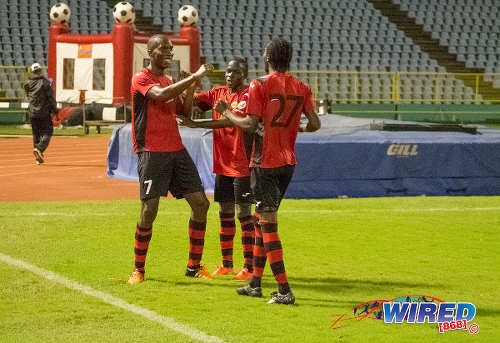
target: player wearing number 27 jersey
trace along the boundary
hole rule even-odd
[[[260,125],[256,132],[253,155],[250,167],[275,168],[287,165],[296,165],[295,148],[296,137],[298,132],[301,113],[311,113],[315,109],[310,88],[300,80],[288,74],[276,71],[252,82],[249,91],[249,99],[246,111],[248,115],[254,115],[260,119]]]
[[[295,151],[295,142],[298,131],[312,132],[318,130],[321,125],[314,107],[310,88],[298,79],[288,74],[292,53],[292,44],[280,38],[274,38],[266,45],[264,55],[268,75],[251,83],[249,89],[246,113],[246,117],[242,118],[230,113],[224,112],[225,116],[235,124],[248,131],[256,130],[251,167],[251,185],[253,196],[256,202],[256,210],[259,216],[259,221],[255,228],[255,235],[253,277],[248,285],[237,289],[237,294],[255,297],[262,297],[261,280],[267,259],[278,285],[278,292],[274,292],[268,303],[283,304],[294,304],[295,298],[288,283],[283,258],[283,251],[278,232],[277,213],[281,202],[292,176],[296,162]],[[300,117],[303,112],[308,120],[307,124],[300,124]]]

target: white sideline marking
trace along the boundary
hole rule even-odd
[[[203,342],[209,342],[224,343],[223,340],[215,336],[210,336],[196,329],[184,324],[176,322],[174,319],[163,316],[153,311],[129,303],[121,299],[104,292],[96,290],[90,287],[71,280],[48,270],[43,269],[25,262],[0,253],[0,261],[18,268],[27,270],[37,275],[60,284],[67,288],[78,291],[85,294],[99,299],[106,303],[140,315],[150,320],[158,323],[169,329]]]

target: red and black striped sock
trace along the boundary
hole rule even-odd
[[[246,267],[251,274],[253,271],[253,257],[254,239],[255,235],[254,231],[254,227],[256,219],[255,217],[250,215],[250,216],[241,217],[239,219],[241,226],[241,231],[242,247],[244,259],[244,267]]]
[[[261,281],[267,258],[264,247],[263,238],[261,227],[257,220],[254,227],[255,237],[255,242],[253,252],[253,277],[250,282],[250,286],[254,288],[257,287],[261,287]]]
[[[145,271],[145,262],[149,244],[152,236],[152,227],[148,228],[142,228],[137,224],[136,228],[135,237],[134,259],[135,261],[135,270],[144,273]]]
[[[236,230],[235,223],[235,218],[234,213],[227,213],[219,212],[220,222],[220,244],[222,255],[222,259],[223,267],[228,268],[233,268],[233,252],[234,238]]]
[[[283,252],[281,242],[277,230],[278,223],[263,220],[259,220],[262,227],[264,247],[271,269],[278,284],[279,293],[285,294],[289,292],[290,290],[283,260]]]
[[[196,270],[199,269],[202,257],[204,245],[204,239],[206,228],[206,222],[197,222],[190,218],[189,223],[189,236],[190,240],[189,255],[188,268]]]

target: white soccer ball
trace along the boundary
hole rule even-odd
[[[133,6],[129,3],[127,2],[118,2],[114,7],[113,12],[113,16],[115,20],[116,23],[128,23],[132,24],[135,20],[135,10]]]
[[[182,27],[183,26],[187,26],[195,24],[198,20],[199,16],[198,15],[198,11],[194,6],[190,5],[184,5],[179,9],[178,14],[178,20]]]
[[[60,23],[68,23],[71,15],[71,11],[68,5],[64,3],[57,3],[51,8],[50,13],[50,19],[55,22]]]

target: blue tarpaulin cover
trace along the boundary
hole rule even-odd
[[[314,133],[300,133],[297,138],[296,149],[298,164],[286,194],[287,198],[319,198],[436,195],[500,195],[500,130],[478,128],[479,135],[457,132],[421,132],[401,131],[395,132],[370,130],[370,123],[405,123],[389,120],[345,117],[337,115],[321,116],[322,128]],[[133,153],[131,124],[114,129],[109,145],[107,176],[130,181],[138,181],[137,168],[137,156]],[[183,142],[198,168],[206,193],[213,193],[215,176],[212,172],[212,135],[210,130],[179,128]]]

